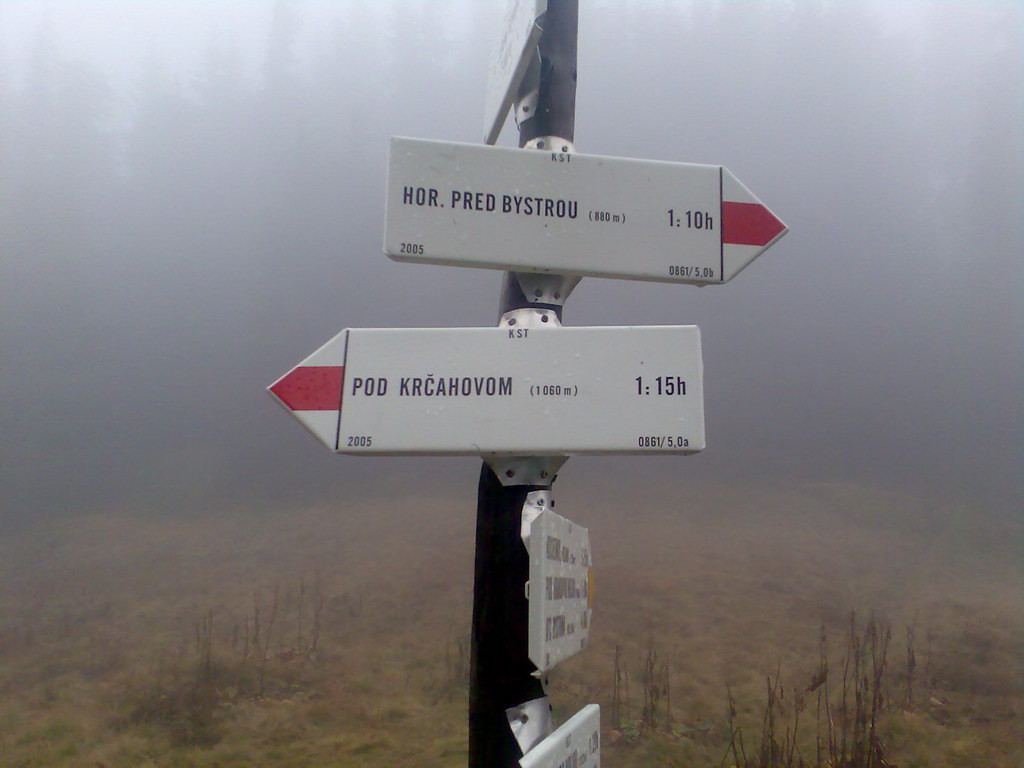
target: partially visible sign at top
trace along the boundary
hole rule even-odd
[[[541,33],[537,20],[547,11],[547,0],[508,0],[505,23],[501,39],[490,64],[485,102],[484,143],[494,144],[499,136],[510,107],[528,67]]]

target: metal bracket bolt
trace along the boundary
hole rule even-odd
[[[548,327],[560,327],[561,325],[556,312],[548,309],[528,308],[520,308],[504,313],[501,317],[498,324],[498,328],[524,328],[528,329]]]
[[[550,490],[530,491],[526,496],[522,510],[521,523],[521,538],[528,549],[532,523],[545,510],[554,507],[554,501]]]
[[[550,486],[554,481],[561,466],[568,460],[568,456],[544,456],[524,457],[491,455],[483,457],[494,472],[503,486],[531,485],[538,486]]]
[[[526,299],[530,302],[562,306],[581,279],[579,275],[572,275],[526,272],[513,272]]]
[[[575,149],[572,142],[561,137],[555,136],[538,136],[525,143],[522,148],[548,151],[558,153],[574,153]]]
[[[509,725],[518,744],[524,755],[536,746],[554,730],[554,723],[551,706],[547,696],[545,696],[505,710]]]

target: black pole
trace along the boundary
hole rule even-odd
[[[524,589],[529,577],[529,557],[520,535],[522,510],[527,494],[547,486],[523,485],[503,486],[488,464],[482,464],[478,489],[469,700],[469,768],[518,768],[522,753],[509,725],[505,711],[545,695],[540,680],[532,675],[537,670],[528,657],[528,603]],[[540,137],[556,137],[572,142],[574,134],[578,0],[549,0],[540,40],[541,72],[536,115],[520,123],[520,147]],[[526,300],[514,275],[506,272],[502,290],[501,313],[533,305]]]
[[[529,572],[528,553],[520,537],[521,514],[526,495],[539,486],[503,486],[486,462],[481,469],[478,496],[469,708],[469,768],[517,768],[522,753],[507,720],[506,710],[544,695],[540,681],[531,674],[536,669],[528,657],[528,602],[524,591]]]
[[[538,137],[557,137],[572,142],[574,137],[576,84],[577,74],[578,0],[549,0],[539,47],[541,59],[541,69],[537,107],[534,116],[521,122],[519,141],[520,148]],[[519,308],[533,306],[523,295],[519,284],[513,273],[506,273],[503,280],[500,314]],[[546,307],[553,309],[561,320],[561,306]],[[561,147],[537,147],[554,151],[563,151]]]

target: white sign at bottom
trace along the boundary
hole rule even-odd
[[[528,656],[540,671],[546,672],[562,661],[585,649],[590,634],[592,563],[588,530],[547,509],[531,523],[529,544],[530,558],[529,578],[530,582]]]
[[[589,704],[531,750],[519,761],[521,768],[600,768],[600,709],[598,704]]]

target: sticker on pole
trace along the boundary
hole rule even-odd
[[[331,451],[363,455],[420,455],[541,456],[585,454],[688,454],[704,449],[703,371],[699,328],[695,326],[596,327],[345,329],[268,389],[278,402]]]
[[[600,707],[596,704],[589,704],[527,753],[519,762],[521,768],[600,768]]]
[[[589,638],[592,613],[592,561],[588,529],[574,523],[548,509],[542,512],[531,524],[529,543],[530,560],[529,579],[528,656],[540,671],[546,672],[562,661],[585,649]]]
[[[677,163],[398,138],[392,139],[388,173],[384,249],[391,259],[447,265],[706,285],[723,283],[733,278],[787,232],[786,226],[732,174],[721,166]]]
[[[547,11],[547,0],[508,0],[502,36],[492,58],[489,70],[485,104],[484,139],[485,144],[495,144],[520,84],[528,68],[531,56],[536,55],[535,51],[542,30],[538,25],[538,19]]]

